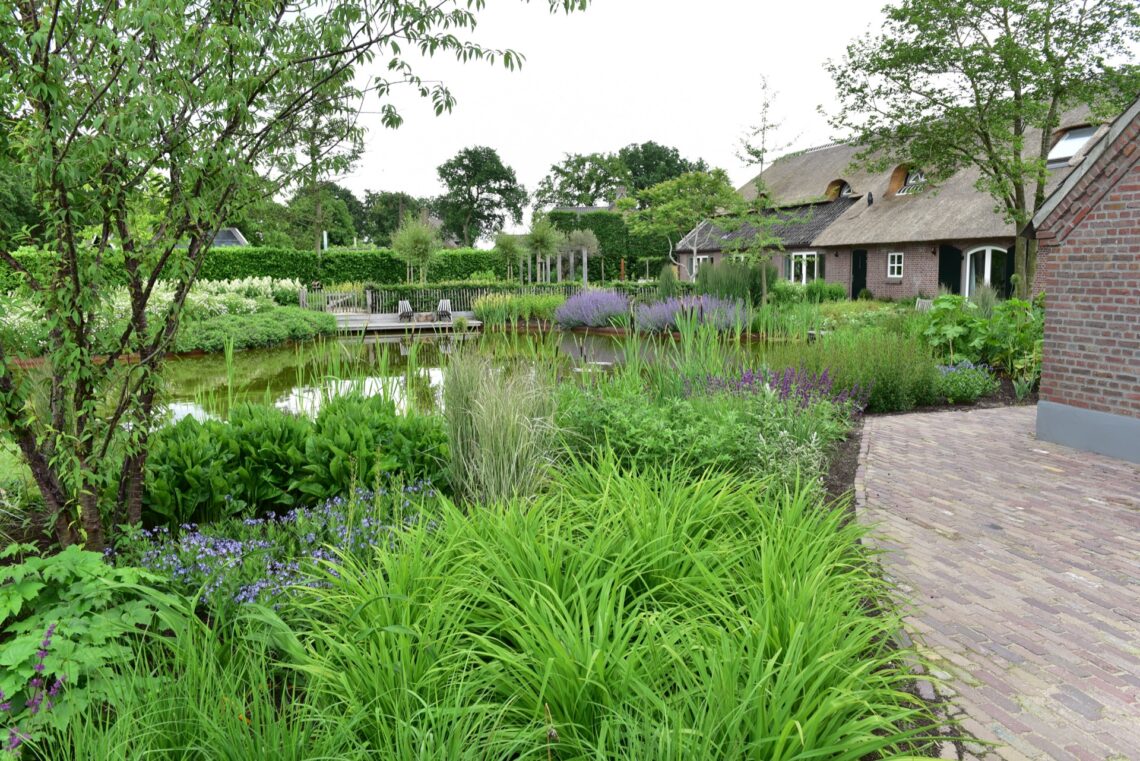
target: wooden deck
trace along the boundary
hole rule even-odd
[[[351,312],[335,314],[339,331],[343,333],[390,334],[403,334],[427,332],[432,333],[453,333],[455,318],[464,317],[467,322],[468,329],[481,329],[481,322],[473,318],[473,312],[454,312],[452,321],[400,321],[396,314],[375,314]]]

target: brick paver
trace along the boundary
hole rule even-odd
[[[856,482],[856,503],[862,519],[874,524],[873,541],[884,550],[885,570],[915,605],[908,618],[964,710],[963,727],[979,739],[997,743],[991,755],[1003,759],[1140,759],[1140,466],[1035,440],[1033,406],[868,418]]]

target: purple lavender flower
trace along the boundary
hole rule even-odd
[[[676,331],[679,319],[683,316],[691,316],[696,318],[698,324],[711,324],[718,330],[727,330],[745,321],[745,309],[740,301],[721,299],[707,294],[699,296],[675,297],[651,304],[638,306],[635,313],[636,323],[639,329],[652,332]]]
[[[616,319],[629,313],[629,299],[622,294],[598,290],[586,290],[578,293],[567,299],[555,312],[555,322],[563,328],[586,327],[607,327],[612,325]]]

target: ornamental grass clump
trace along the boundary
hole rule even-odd
[[[609,327],[620,322],[629,313],[630,303],[626,295],[607,291],[593,290],[586,290],[571,296],[555,313],[555,321],[561,328],[589,327],[594,328]]]
[[[321,586],[302,591],[298,603],[306,619],[293,667],[310,677],[312,691],[329,697],[329,711],[350,720],[358,740],[382,758],[689,759],[827,759],[906,758],[933,754],[936,717],[909,689],[920,654],[895,642],[903,617],[890,601],[891,590],[861,540],[867,530],[839,508],[825,509],[814,486],[772,489],[763,481],[709,473],[697,478],[671,467],[626,471],[604,455],[594,464],[577,460],[557,476],[555,488],[531,501],[510,503],[499,510],[462,511],[446,506],[438,532],[412,529],[397,552],[378,550],[369,561],[349,560]]]
[[[670,332],[678,330],[679,323],[687,319],[695,320],[697,324],[711,325],[719,331],[729,331],[748,324],[747,311],[742,301],[725,299],[705,294],[706,295],[677,297],[650,304],[639,305],[635,312],[635,322],[639,330],[654,332]]]

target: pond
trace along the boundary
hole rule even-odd
[[[267,403],[298,414],[315,415],[323,400],[355,389],[369,395],[385,391],[404,410],[410,402],[419,408],[439,407],[446,356],[459,348],[462,341],[482,341],[504,359],[554,358],[576,369],[607,367],[620,360],[622,349],[619,339],[607,336],[549,333],[541,335],[424,336],[413,339],[385,337],[349,338],[307,342],[286,347],[235,352],[230,358],[220,354],[171,358],[167,363],[165,407],[173,421],[189,415],[199,418],[225,417],[230,405],[244,402]]]

